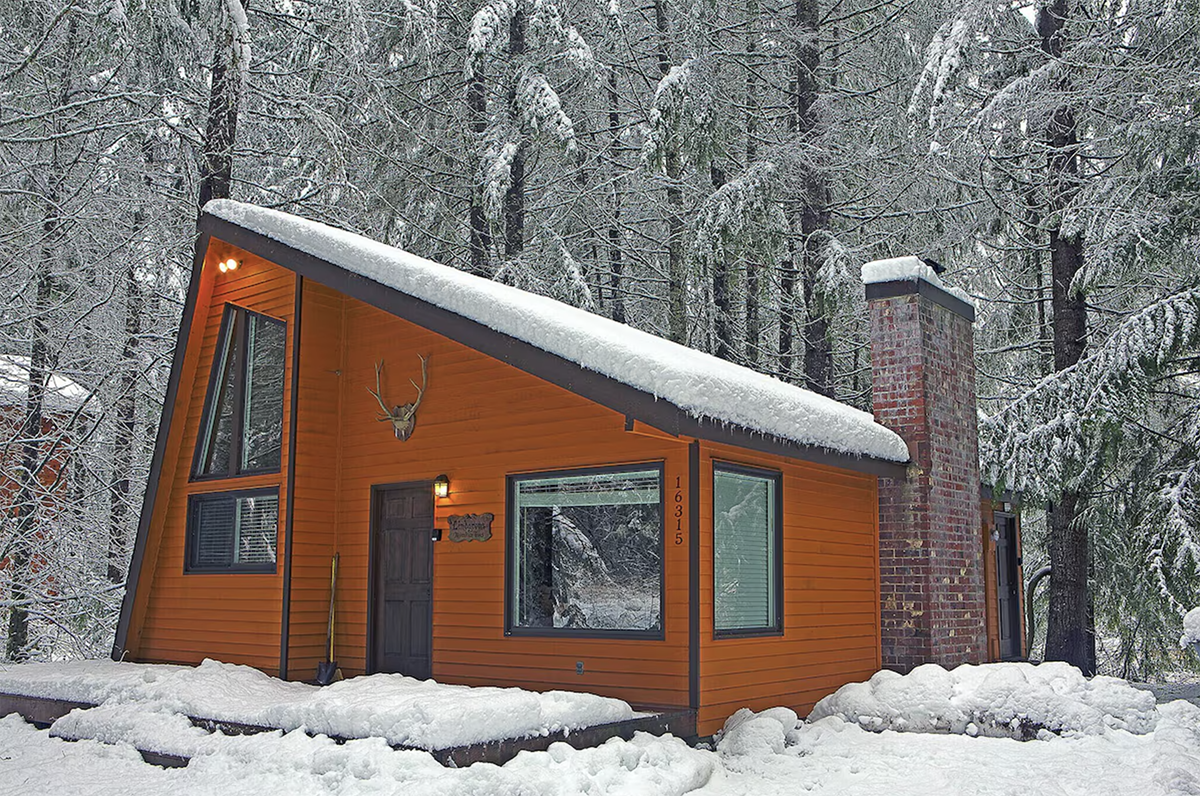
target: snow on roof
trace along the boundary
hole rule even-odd
[[[975,308],[974,301],[966,292],[958,288],[945,285],[933,268],[916,256],[904,256],[873,261],[865,264],[862,268],[862,279],[865,284],[899,281],[925,281],[947,292]]]
[[[27,356],[0,354],[0,405],[24,405],[28,393],[30,360]],[[57,373],[51,373],[46,383],[45,406],[52,411],[73,412],[87,404],[90,398],[90,391],[68,378]]]
[[[733,424],[758,433],[852,455],[907,463],[909,449],[898,435],[875,422],[870,414],[766,375],[551,299],[454,269],[346,231],[278,211],[227,200],[213,200],[204,206],[205,212],[522,341],[660,399],[667,400],[694,417]]]

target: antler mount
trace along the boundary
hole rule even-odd
[[[421,361],[422,384],[418,386],[412,379],[408,380],[418,392],[415,401],[401,405],[393,405],[390,409],[382,397],[381,376],[384,365],[382,360],[375,364],[376,388],[372,391],[368,386],[367,391],[376,399],[382,411],[376,419],[380,422],[390,422],[397,440],[406,441],[411,435],[415,427],[417,410],[420,405],[427,386],[427,356],[418,355]]]

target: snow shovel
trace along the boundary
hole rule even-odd
[[[339,557],[340,553],[335,553],[332,560],[331,585],[326,651],[325,660],[318,663],[316,678],[316,683],[323,686],[328,685],[338,680],[342,679],[342,675],[333,656],[333,638],[335,614],[335,605],[336,587]]]

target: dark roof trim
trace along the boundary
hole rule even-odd
[[[895,478],[904,478],[907,465],[880,459],[861,457],[768,436],[738,426],[694,418],[678,406],[493,329],[236,224],[205,213],[199,222],[202,231],[340,292],[476,350],[576,394],[673,435],[686,435],[854,471]]]
[[[121,660],[125,655],[132,613],[144,562],[148,533],[155,505],[170,428],[189,337],[193,323],[203,262],[210,242],[210,234],[201,229],[197,240],[187,295],[183,310],[160,420],[132,556],[126,579],[126,586],[111,654],[114,660]]]
[[[1011,490],[1005,490],[999,494],[995,494],[994,486],[986,483],[981,483],[981,499],[986,500],[1021,504],[1021,494],[1018,492],[1015,493]]]
[[[283,581],[280,642],[279,679],[288,679],[290,636],[290,620],[295,503],[296,452],[298,425],[300,348],[304,281],[302,276],[297,275],[295,279],[293,312],[291,328],[292,340],[289,409],[288,444],[288,462],[286,479],[284,548],[283,561]]]
[[[915,294],[923,296],[973,323],[975,319],[975,308],[969,303],[924,279],[909,279],[866,284],[866,296],[868,300]]]

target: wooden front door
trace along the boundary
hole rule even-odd
[[[1018,565],[1016,531],[1016,518],[1012,515],[997,512],[994,516],[995,528],[999,537],[996,543],[998,618],[1001,659],[1012,659],[1021,657],[1020,591],[1021,586],[1018,574]]]
[[[421,484],[373,489],[373,535],[374,541],[372,671],[402,674],[422,679],[431,678],[432,618],[432,536],[434,523],[432,485]]]

